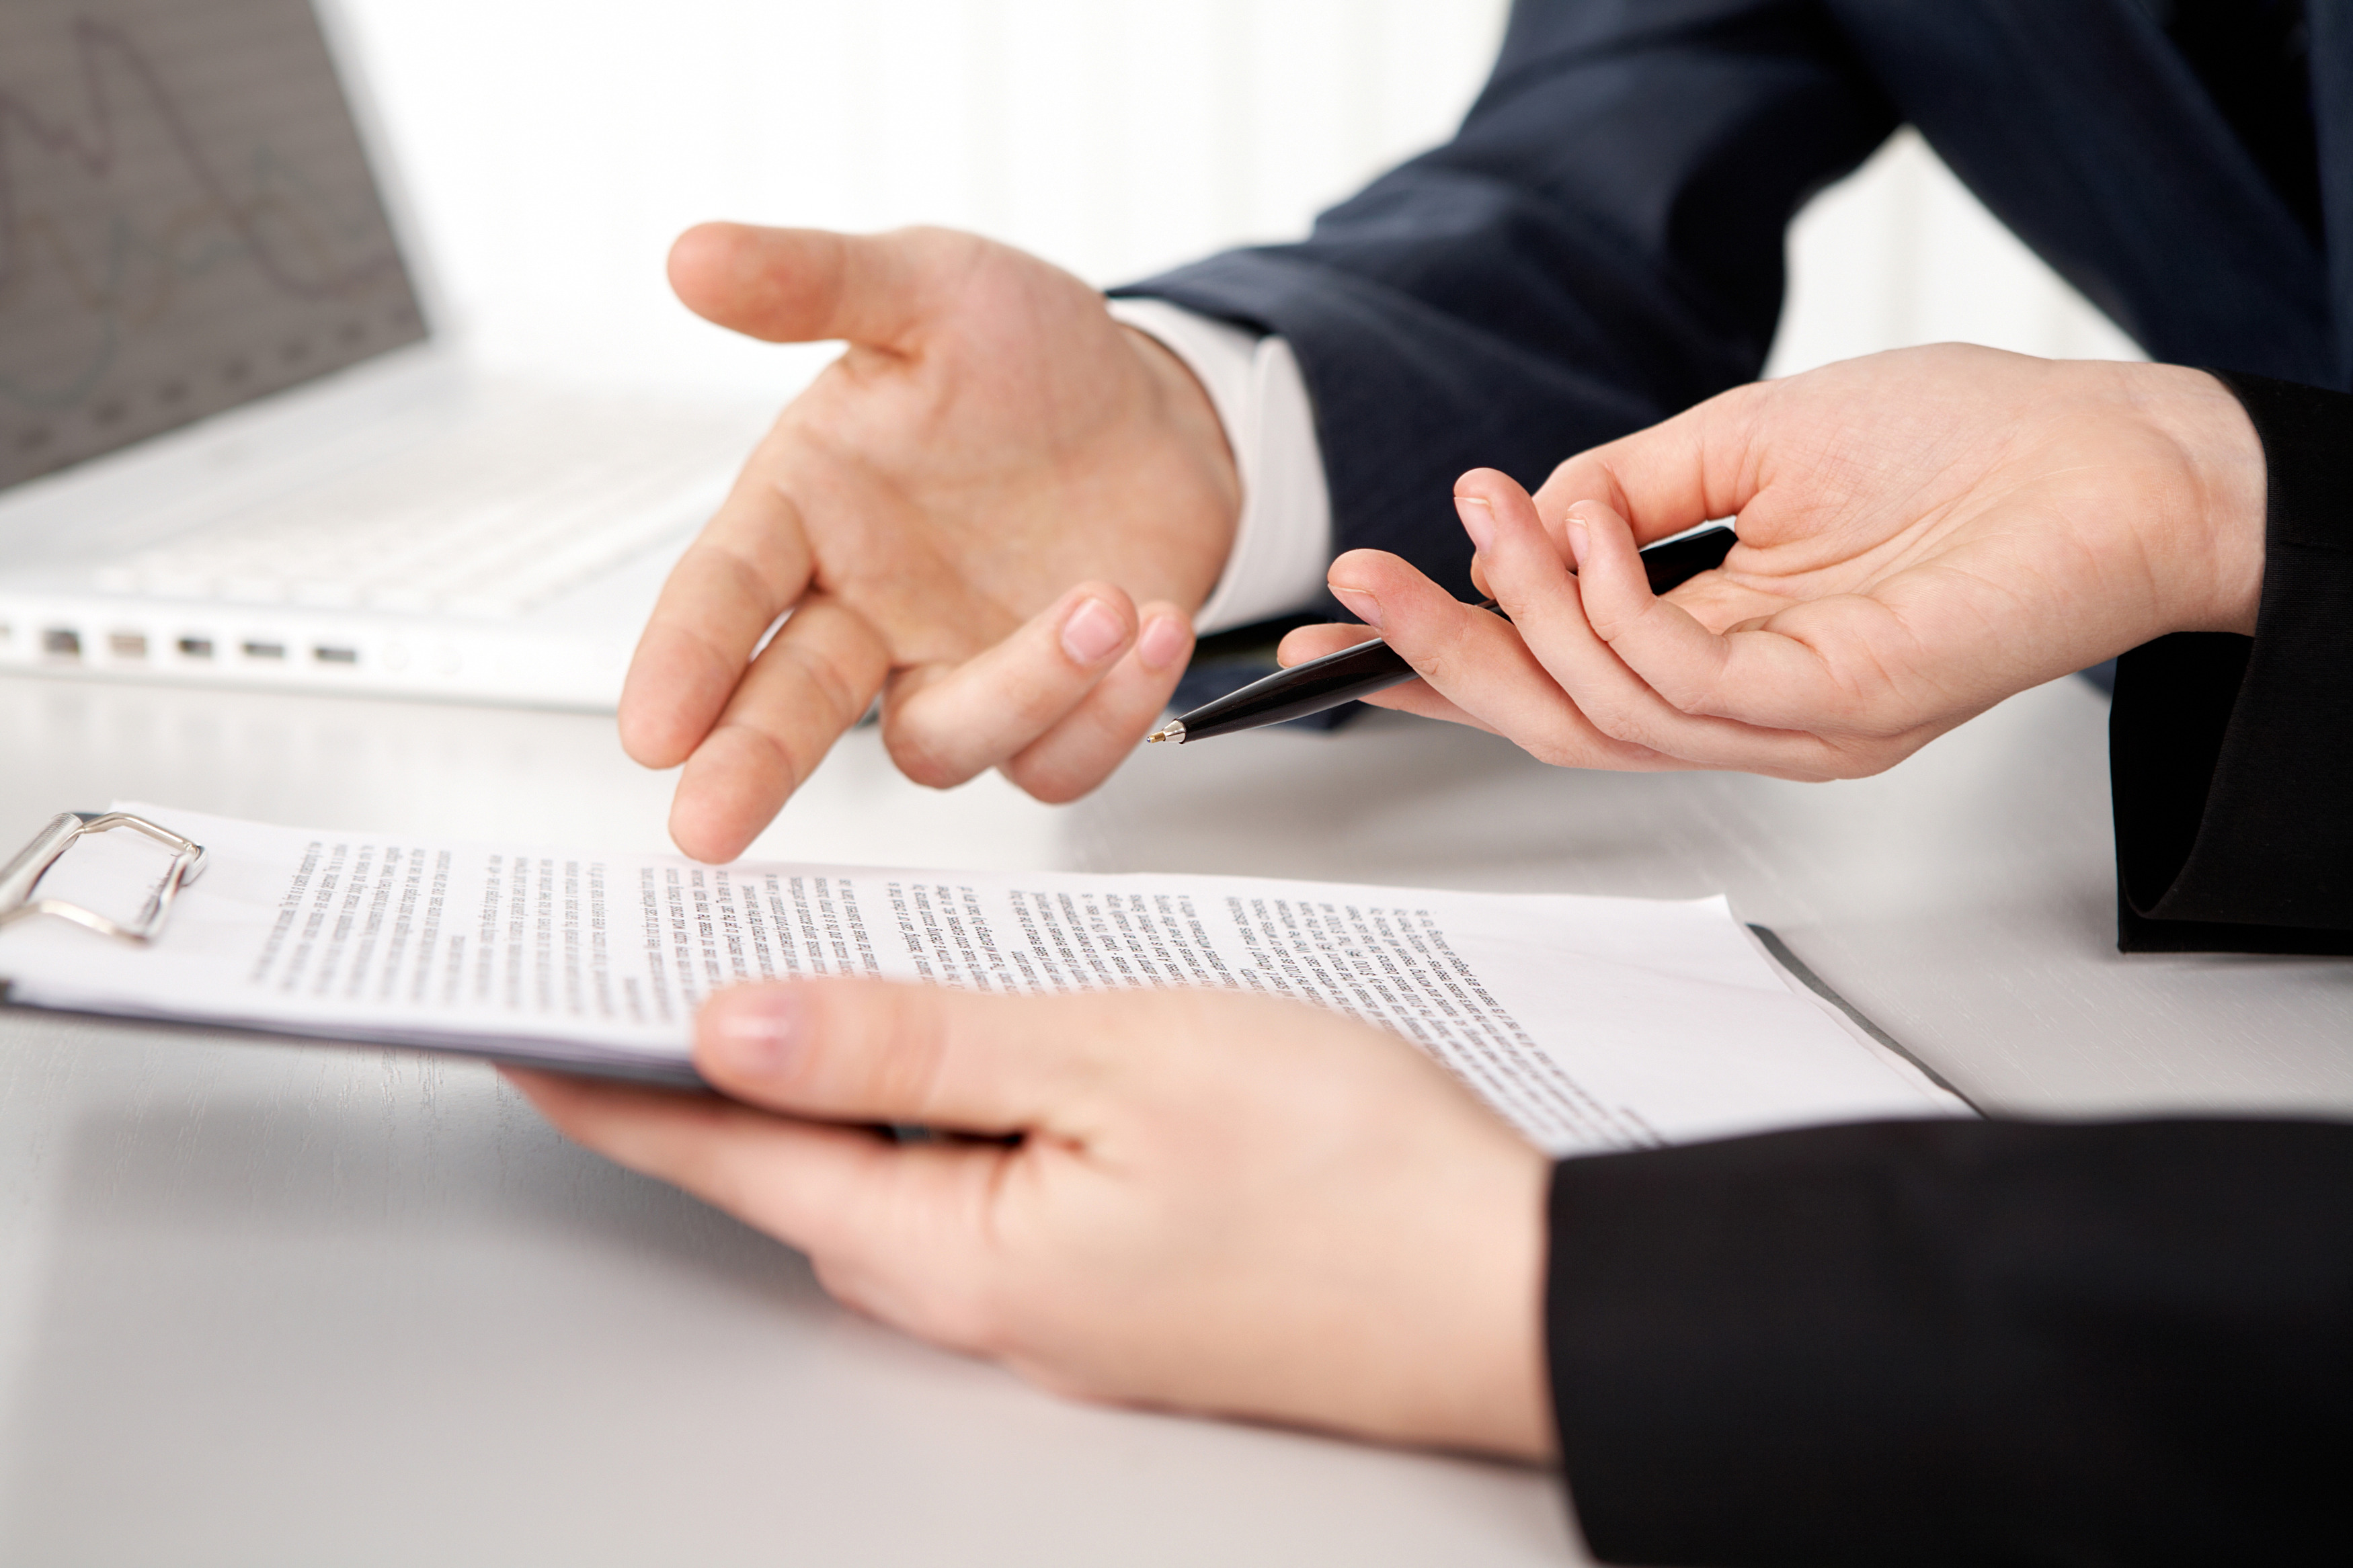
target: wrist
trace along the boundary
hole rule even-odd
[[[1223,541],[1218,556],[1221,563],[1239,523],[1242,503],[1242,489],[1238,462],[1220,416],[1207,389],[1182,359],[1151,334],[1122,321],[1117,327],[1138,360],[1152,388],[1157,422],[1204,482],[1219,522]]]
[[[2140,368],[2144,406],[2155,426],[2172,443],[2184,463],[2187,479],[2179,522],[2183,546],[2167,552],[2170,631],[2217,631],[2253,635],[2265,562],[2267,471],[2262,442],[2246,410],[2226,384],[2210,373],[2178,366],[2150,365]]]
[[[1479,1202],[1458,1205],[1451,1217],[1461,1247],[1440,1271],[1453,1300],[1452,1331],[1422,1347],[1419,1386],[1392,1434],[1415,1441],[1534,1461],[1549,1460],[1558,1453],[1544,1322],[1548,1250],[1546,1217],[1553,1163],[1514,1136],[1513,1146],[1478,1183]]]
[[[1548,1461],[1558,1457],[1558,1445],[1545,1327],[1545,1307],[1549,1247],[1546,1215],[1551,1179],[1551,1161],[1540,1158],[1526,1169],[1534,1188],[1534,1214],[1516,1206],[1499,1271],[1508,1284],[1495,1304],[1502,1310],[1491,1343],[1497,1349],[1490,1370],[1492,1402],[1487,1405],[1483,1445],[1496,1452],[1525,1459]]]

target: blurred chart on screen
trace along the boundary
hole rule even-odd
[[[418,308],[324,42],[307,0],[0,0],[0,486],[47,472],[423,337]]]

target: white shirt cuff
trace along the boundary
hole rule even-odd
[[[1232,551],[1212,594],[1194,616],[1196,634],[1206,635],[1300,610],[1322,595],[1333,548],[1330,506],[1313,412],[1298,363],[1284,338],[1254,334],[1164,300],[1126,297],[1107,301],[1112,317],[1155,338],[1184,362],[1206,390],[1222,423],[1238,468],[1243,500]]]

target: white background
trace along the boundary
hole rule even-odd
[[[1445,138],[1482,83],[1502,30],[1500,0],[342,0],[455,318],[491,363],[600,382],[764,397],[786,394],[830,353],[733,342],[668,300],[660,262],[672,235],[706,216],[867,230],[922,221],[974,228],[1033,250],[1099,284],[1115,283],[1239,242],[1286,237],[1380,169]],[[2138,357],[2126,340],[2005,234],[1908,132],[1804,213],[1791,237],[1791,301],[1770,370],[1776,374],[1883,347],[1956,338],[2057,356]]]

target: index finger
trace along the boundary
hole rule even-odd
[[[1015,1152],[994,1146],[895,1145],[874,1131],[776,1117],[744,1105],[508,1068],[502,1072],[564,1135],[637,1172],[671,1184],[809,1254],[828,1290],[849,1304],[915,1333],[964,1348],[989,1349],[986,1227],[968,1223],[986,1211]]]
[[[685,761],[723,714],[763,636],[807,591],[814,563],[797,505],[768,478],[760,455],[754,456],[721,508],[670,572],[632,658],[620,700],[618,721],[622,746],[631,758],[649,768],[669,768]]]
[[[690,856],[713,864],[733,858],[771,822],[835,743],[867,710],[888,672],[888,651],[881,636],[863,616],[821,594],[805,600],[746,671],[711,731],[694,750],[679,778],[670,816],[672,840]]]

